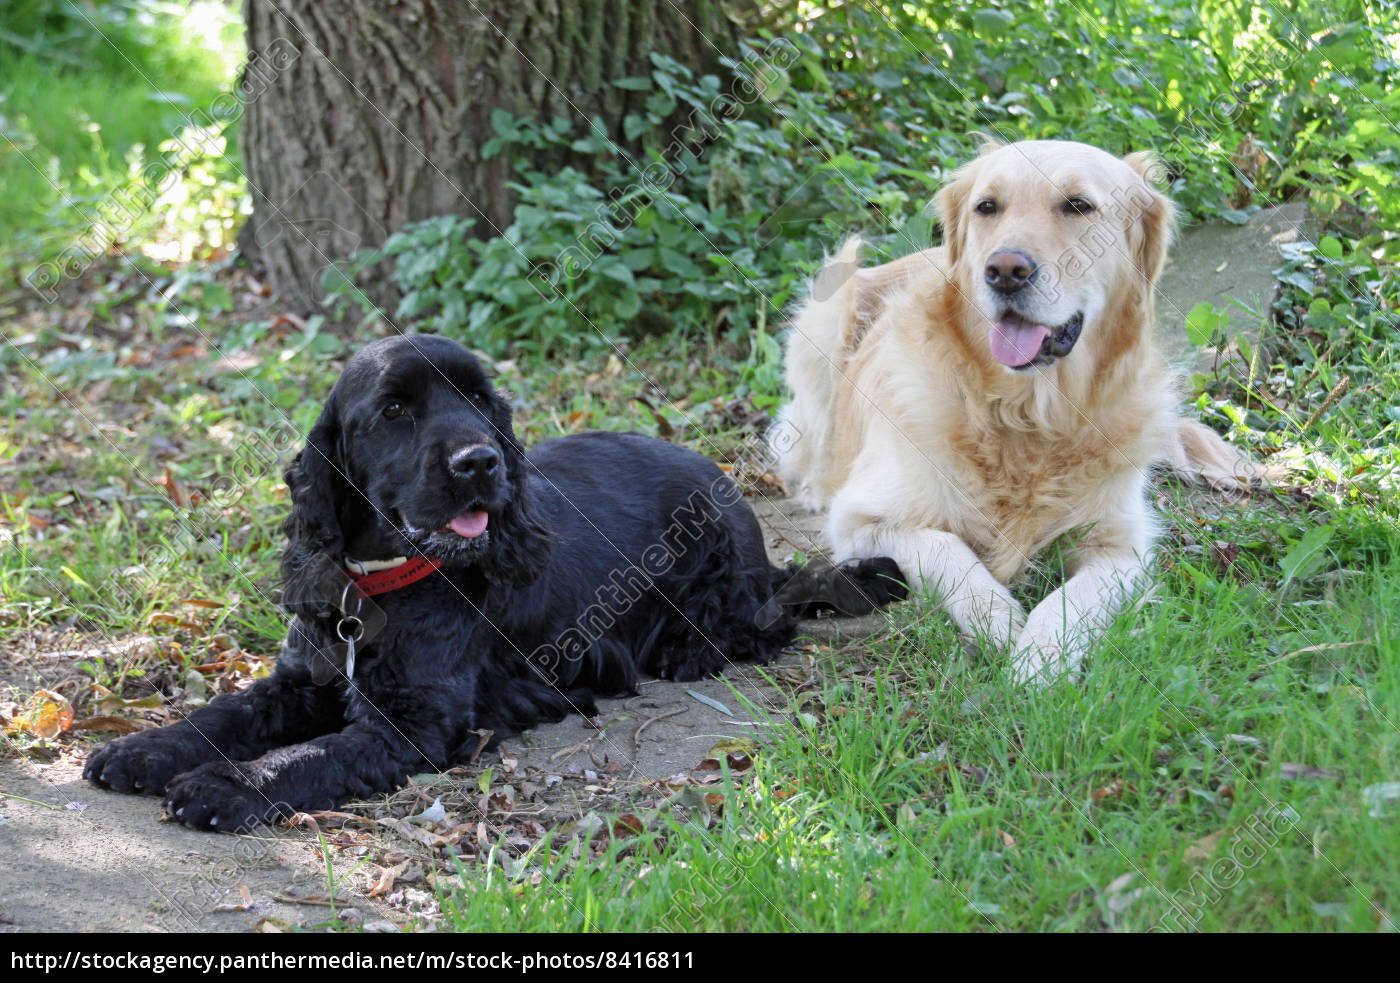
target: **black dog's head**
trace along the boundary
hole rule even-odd
[[[531,507],[526,488],[527,462],[512,429],[510,407],[494,390],[477,360],[459,343],[437,336],[403,335],[376,341],[355,354],[333,389],[303,448],[285,474],[293,509],[285,527],[290,541],[281,563],[289,596],[297,579],[332,558],[337,566],[346,553],[364,561],[400,556],[437,558],[446,567],[478,566],[493,580],[523,586],[535,580],[548,557],[547,531]]]

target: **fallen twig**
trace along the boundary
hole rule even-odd
[[[669,712],[648,718],[634,731],[633,740],[633,755],[632,768],[628,775],[629,779],[636,773],[639,760],[641,735],[647,726],[655,722],[676,716],[689,710],[689,707],[680,707]]]
[[[348,901],[332,899],[322,896],[303,898],[287,895],[274,895],[273,899],[280,902],[313,906],[332,907],[339,905],[348,907]]]

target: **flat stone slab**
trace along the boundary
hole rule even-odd
[[[1266,314],[1277,285],[1273,273],[1283,262],[1279,247],[1288,242],[1315,241],[1316,235],[1305,202],[1296,202],[1258,211],[1242,226],[1218,221],[1185,227],[1172,250],[1158,288],[1156,300],[1156,329],[1164,348],[1174,361],[1198,361],[1184,333],[1186,316],[1201,301],[1229,311],[1232,325],[1256,335],[1262,317],[1249,314],[1235,302],[1240,301],[1261,315]]]

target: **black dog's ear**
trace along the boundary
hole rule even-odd
[[[326,598],[323,581],[327,567],[339,568],[344,547],[344,538],[339,517],[346,505],[350,487],[344,476],[337,404],[332,395],[308,436],[306,445],[295,457],[283,476],[290,492],[292,510],[284,526],[288,541],[281,563],[284,606],[294,613],[311,614],[336,598]]]
[[[486,565],[493,578],[510,583],[516,587],[525,587],[537,580],[547,565],[552,549],[549,526],[537,507],[528,482],[528,475],[532,467],[525,458],[524,451],[514,434],[509,409],[502,399],[503,425],[498,425],[499,442],[505,456],[510,490],[509,500],[492,528],[495,547]]]

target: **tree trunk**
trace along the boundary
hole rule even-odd
[[[626,146],[621,121],[646,95],[610,85],[617,78],[650,74],[649,53],[662,52],[701,71],[717,71],[720,57],[736,52],[739,32],[716,0],[244,0],[249,59],[240,86],[245,108],[239,137],[254,210],[238,241],[243,252],[293,306],[309,311],[319,307],[321,276],[328,266],[360,248],[373,248],[406,223],[449,212],[476,219],[476,235],[495,236],[509,225],[513,206],[508,162],[501,157],[484,161],[479,148],[494,135],[489,122],[494,109],[544,122],[563,116],[576,127],[599,115],[613,138]],[[383,303],[393,295],[381,276],[370,294]],[[533,166],[558,166],[564,161],[542,156]]]

